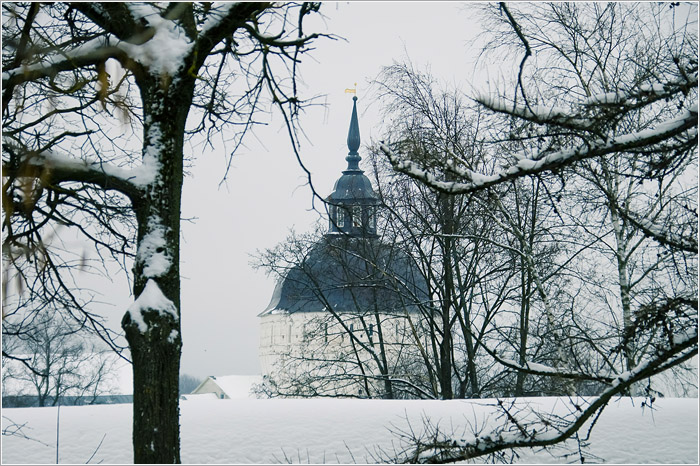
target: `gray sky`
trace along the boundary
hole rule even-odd
[[[258,314],[268,305],[275,282],[250,266],[250,255],[283,241],[292,227],[299,233],[312,229],[319,215],[312,210],[312,196],[303,172],[295,160],[283,123],[279,117],[246,140],[247,146],[237,154],[227,181],[220,186],[225,168],[227,148],[218,143],[215,151],[199,146],[187,148],[194,158],[190,176],[184,182],[182,217],[196,219],[183,222],[181,250],[183,353],[181,372],[197,376],[259,373],[258,352]],[[348,40],[317,40],[315,51],[303,58],[301,96],[325,94],[325,106],[312,107],[301,116],[301,124],[308,140],[302,141],[301,157],[310,170],[315,188],[324,196],[331,192],[334,183],[346,166],[346,140],[352,105],[352,95],[343,92],[357,83],[359,121],[363,146],[381,137],[380,107],[371,100],[370,81],[386,66],[409,57],[418,70],[429,65],[434,76],[467,91],[471,84],[477,51],[466,46],[480,31],[468,4],[447,2],[354,2],[350,3],[324,3],[321,10],[327,18],[320,26],[306,25],[306,31],[331,32]],[[114,277],[113,285],[100,287],[111,327],[118,331],[121,317],[131,301],[129,286],[122,277]]]

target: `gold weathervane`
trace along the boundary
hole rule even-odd
[[[344,92],[347,93],[351,93],[356,95],[356,90],[357,92],[356,86],[357,88],[357,83],[354,83],[355,88],[346,88]]]

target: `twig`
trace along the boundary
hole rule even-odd
[[[34,438],[28,436],[21,430],[28,424],[26,423],[20,425],[16,423],[6,416],[1,416],[5,419],[11,424],[2,430],[2,436],[16,436],[28,440],[34,441],[51,448],[51,445]]]
[[[107,433],[105,433],[96,448],[88,459],[85,464],[89,464],[90,462],[96,454],[97,452],[100,448],[103,442],[106,437]]]

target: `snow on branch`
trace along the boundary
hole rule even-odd
[[[178,311],[174,303],[163,294],[159,286],[153,279],[149,279],[140,295],[131,305],[127,310],[127,315],[129,315],[132,322],[137,325],[141,333],[145,333],[149,330],[149,326],[144,317],[144,313],[152,312],[156,312],[162,315],[168,315],[172,317],[173,321],[177,322],[179,319]]]
[[[618,91],[594,95],[574,104],[569,108],[533,104],[517,105],[507,99],[493,95],[478,95],[475,100],[485,107],[495,112],[515,116],[531,122],[553,125],[579,131],[589,131],[594,129],[596,125],[596,118],[580,117],[595,108],[612,107],[619,113],[643,107],[658,101],[671,98],[680,93],[687,94],[690,89],[697,88],[698,82],[697,72],[679,78],[678,80],[661,83],[645,84],[629,91]],[[690,110],[697,113],[696,103]]]
[[[616,152],[623,152],[639,148],[649,147],[679,136],[689,140],[697,139],[697,106],[684,111],[680,116],[667,120],[652,128],[582,144],[577,147],[564,149],[555,152],[541,153],[533,158],[521,158],[514,164],[492,175],[484,175],[458,165],[453,161],[446,163],[446,170],[458,176],[463,181],[442,181],[419,164],[407,159],[396,153],[387,145],[382,143],[380,148],[395,169],[439,191],[454,194],[467,193],[485,189],[498,184],[521,177],[558,169],[581,160],[602,156]]]
[[[218,3],[212,6],[208,12],[207,17],[200,31],[200,34],[206,34],[209,30],[218,26],[230,13],[233,8],[237,6],[239,2],[227,2],[223,3]]]
[[[633,225],[638,228],[647,236],[652,238],[661,244],[684,251],[697,254],[698,250],[697,235],[691,235],[685,236],[676,234],[658,226],[654,222],[649,219],[644,219],[622,213],[626,219]]]
[[[588,130],[592,128],[594,124],[590,119],[581,118],[571,109],[554,106],[532,105],[523,106],[515,105],[506,99],[497,96],[489,95],[477,96],[476,100],[485,107],[495,112],[504,113],[522,118],[529,121],[540,122],[545,122],[573,129],[582,130]]]
[[[40,61],[29,65],[25,64],[8,70],[4,70],[2,74],[2,85],[3,89],[26,82],[54,76],[60,72],[71,70],[102,62],[110,58],[114,58],[123,61],[125,57],[124,49],[111,45],[107,37],[101,36],[88,41],[69,51],[62,50],[54,54],[42,57]]]
[[[609,388],[600,395],[591,399],[571,398],[567,405],[569,413],[563,416],[539,412],[527,404],[519,404],[498,399],[496,401],[504,420],[490,430],[484,429],[471,435],[456,436],[442,432],[437,425],[427,421],[423,433],[417,434],[413,431],[403,437],[411,446],[396,460],[407,463],[450,463],[467,460],[517,448],[529,448],[553,445],[569,439],[590,420],[595,420],[613,397],[622,393],[633,384],[690,359],[697,354],[697,327],[694,332],[689,332],[668,348],[648,358],[631,370],[620,375],[613,379]],[[549,372],[545,365],[542,370]]]
[[[133,20],[142,19],[147,25],[146,29],[141,27],[134,31],[139,36],[139,40],[134,40],[133,36],[123,41],[111,34],[102,35],[87,41],[70,50],[61,49],[52,54],[40,57],[38,62],[28,65],[24,64],[15,68],[3,71],[2,76],[3,89],[26,82],[54,76],[60,72],[81,68],[103,62],[110,58],[118,59],[122,64],[130,63],[129,67],[133,69],[133,63],[137,63],[154,75],[174,75],[185,63],[185,58],[192,50],[193,42],[188,38],[180,25],[175,21],[164,18],[154,9],[145,4],[127,4]]]
[[[680,92],[687,92],[690,88],[697,87],[698,83],[698,76],[696,71],[675,81],[671,81],[664,83],[656,83],[641,85],[639,88],[632,91],[619,91],[593,95],[585,100],[582,104],[587,106],[608,105],[628,105],[635,106],[645,105],[651,102],[668,98]]]
[[[146,3],[126,3],[135,18],[147,21],[150,32],[148,40],[138,44],[126,42],[120,42],[119,47],[126,52],[129,57],[148,69],[151,74],[158,75],[175,75],[177,71],[185,65],[185,58],[191,52],[193,44],[177,21],[169,20],[161,16],[159,12]]]
[[[46,151],[40,154],[30,153],[16,161],[3,162],[3,173],[19,176],[23,173],[22,166],[36,167],[41,170],[41,179],[53,183],[72,181],[96,184],[106,189],[115,189],[130,197],[136,196],[147,186],[154,182],[160,168],[160,163],[153,157],[145,157],[141,165],[132,169],[124,169],[102,161],[73,157],[53,151]]]

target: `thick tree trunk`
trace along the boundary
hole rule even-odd
[[[178,86],[170,85],[166,77],[141,77],[139,84],[144,104],[144,164],[155,168],[155,177],[143,190],[141,198],[132,200],[138,223],[137,252],[134,268],[134,295],[138,298],[123,318],[122,323],[130,349],[133,363],[134,394],[133,405],[133,439],[135,463],[180,463],[178,382],[181,351],[179,245],[180,206],[183,177],[183,145],[185,125],[193,90],[193,82],[182,77],[177,80]]]
[[[162,325],[157,332],[142,336],[139,332],[133,332],[129,340],[133,364],[133,376],[134,386],[140,389],[134,391],[133,404],[134,410],[133,429],[134,463],[180,463],[178,384],[181,344],[169,341],[169,336],[174,326]]]

